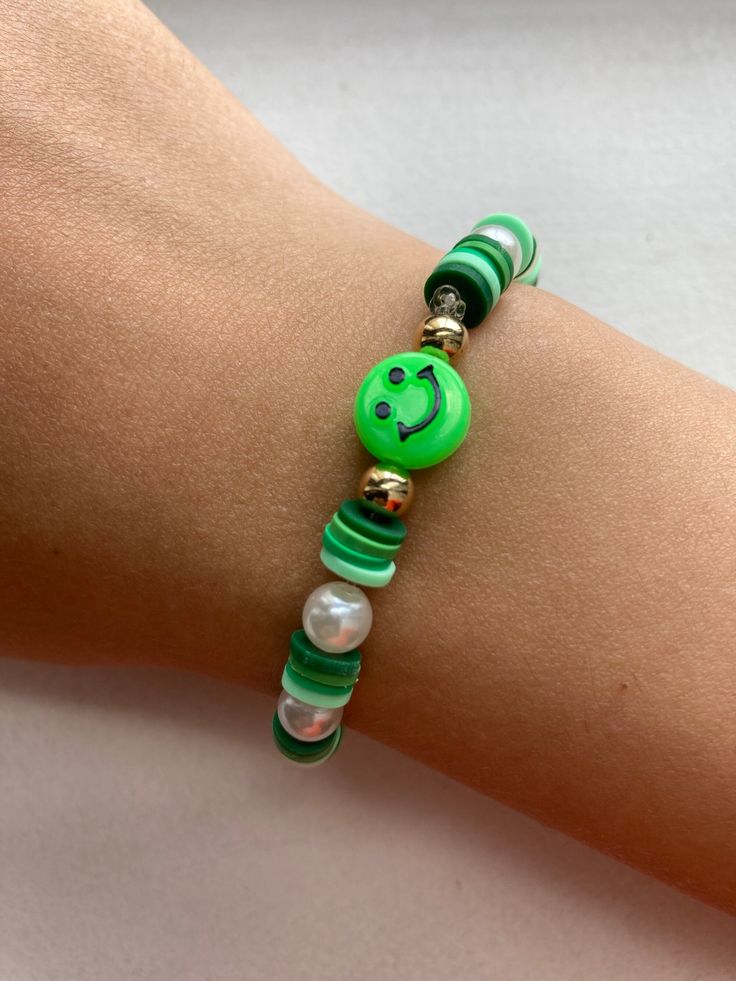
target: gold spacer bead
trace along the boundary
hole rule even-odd
[[[408,472],[392,464],[377,462],[366,470],[360,479],[358,493],[360,498],[367,504],[376,510],[383,510],[402,517],[411,505],[414,493],[414,484]]]
[[[418,328],[416,338],[416,345],[419,349],[423,346],[430,346],[446,353],[451,360],[461,354],[467,346],[468,336],[467,328],[461,323],[448,315],[432,315],[424,320]]]

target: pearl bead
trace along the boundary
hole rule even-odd
[[[303,611],[303,624],[305,632],[314,645],[328,653],[344,653],[359,646],[369,633],[372,623],[372,610],[369,600],[363,591],[353,584],[341,581],[336,581],[324,584],[313,591],[307,599]]]
[[[508,229],[500,225],[485,225],[473,229],[471,234],[481,236],[497,243],[509,254],[512,260],[514,277],[518,274],[521,267],[522,255],[521,245],[518,239],[514,233]]]
[[[310,705],[294,697],[287,691],[283,690],[279,698],[277,710],[279,720],[286,731],[295,738],[304,742],[315,742],[332,734],[337,728],[341,721],[343,713],[343,708],[323,708]]]

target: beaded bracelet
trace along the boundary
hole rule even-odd
[[[541,264],[535,240],[525,223],[510,214],[494,214],[483,219],[442,258],[423,287],[430,314],[417,329],[416,350],[388,357],[369,372],[356,395],[354,423],[361,442],[378,460],[362,475],[357,499],[345,500],[324,529],[320,557],[323,564],[341,579],[318,586],[307,598],[303,611],[303,628],[292,634],[277,710],[273,718],[273,735],[280,753],[301,765],[317,765],[332,756],[341,741],[343,710],[358,679],[361,666],[360,646],[372,626],[372,607],[362,587],[378,588],[389,584],[395,571],[394,559],[407,533],[402,517],[410,507],[414,487],[408,470],[429,467],[449,457],[465,439],[470,421],[470,401],[466,387],[453,363],[467,346],[468,328],[479,326],[513,280],[536,286]]]

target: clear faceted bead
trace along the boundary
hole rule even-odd
[[[429,308],[434,315],[444,315],[452,317],[456,320],[462,321],[466,309],[466,305],[455,288],[449,285],[441,285],[434,292],[429,304]]]

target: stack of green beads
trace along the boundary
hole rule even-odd
[[[484,218],[441,260],[426,282],[425,295],[431,314],[419,327],[415,350],[387,358],[369,371],[355,399],[354,422],[362,444],[379,459],[363,474],[356,498],[344,501],[324,529],[320,557],[324,565],[342,580],[319,585],[306,600],[302,616],[303,628],[292,635],[288,660],[282,676],[282,691],[273,721],[273,737],[282,755],[302,765],[315,765],[329,758],[340,744],[342,712],[359,677],[361,662],[359,647],[372,626],[372,607],[361,587],[385,587],[395,573],[395,558],[406,536],[406,527],[402,519],[414,496],[410,470],[430,467],[454,453],[464,439],[470,424],[470,399],[454,362],[467,346],[468,330],[481,323],[513,280],[535,285],[541,265],[534,237],[524,223],[513,215],[495,214]]]
[[[402,520],[389,512],[378,513],[359,500],[345,500],[324,530],[321,560],[328,569],[349,581],[371,587],[381,587],[389,582],[395,571],[394,559],[406,535],[406,526]]]
[[[425,299],[429,304],[436,290],[445,285],[455,288],[466,304],[464,323],[469,329],[480,324],[495,306],[501,295],[513,279],[529,285],[536,285],[541,267],[536,240],[524,222],[510,214],[492,214],[475,224],[471,232],[460,240],[441,260],[425,284]]]

